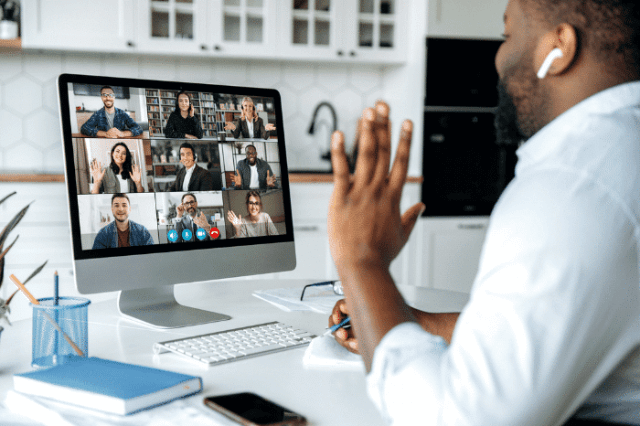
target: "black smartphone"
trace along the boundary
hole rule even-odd
[[[305,417],[253,393],[245,392],[243,393],[215,396],[211,396],[204,398],[204,404],[245,426],[262,426],[266,425],[271,426],[300,426],[308,424]]]

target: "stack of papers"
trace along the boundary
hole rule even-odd
[[[311,287],[307,288],[304,295],[304,300],[299,300],[302,293],[302,288],[283,288],[263,290],[256,290],[253,295],[274,305],[285,311],[313,311],[329,315],[332,311],[335,304],[345,296],[336,295],[333,291],[332,286],[328,285],[327,286]]]

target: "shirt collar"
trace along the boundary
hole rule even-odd
[[[518,158],[517,169],[542,160],[558,151],[563,149],[561,141],[568,140],[567,135],[574,132],[578,132],[590,124],[589,116],[610,114],[620,109],[640,105],[640,80],[611,87],[595,94],[577,104],[554,119],[535,134],[516,151]]]

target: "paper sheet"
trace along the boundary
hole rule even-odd
[[[330,315],[336,302],[344,297],[335,294],[331,286],[327,286],[311,287],[307,288],[304,295],[304,300],[300,302],[300,298],[302,291],[302,287],[290,288],[283,288],[254,291],[253,295],[268,302],[273,304],[283,310],[288,311],[313,311]]]
[[[360,355],[353,354],[336,342],[333,336],[320,336],[313,339],[311,343],[306,350],[303,359],[303,365],[307,368],[322,368],[359,370],[364,371],[364,364]]]
[[[193,426],[238,426],[235,422],[216,412],[205,407],[200,394],[193,397],[178,400],[147,410],[126,416],[121,416],[97,411],[62,403],[44,398],[23,394],[10,390],[7,394],[4,404],[4,409],[0,404],[0,415],[8,411],[16,420],[15,425],[34,424],[49,426],[158,426],[188,425]],[[29,419],[24,423],[19,423],[17,419]],[[0,416],[4,421],[5,417]]]

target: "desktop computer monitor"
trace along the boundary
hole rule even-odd
[[[64,74],[58,80],[63,145],[76,285],[79,292],[85,294],[119,290],[118,307],[123,315],[159,327],[177,327],[230,319],[226,315],[179,305],[174,297],[173,285],[290,270],[295,268],[294,239],[280,96],[277,90],[181,82]]]

